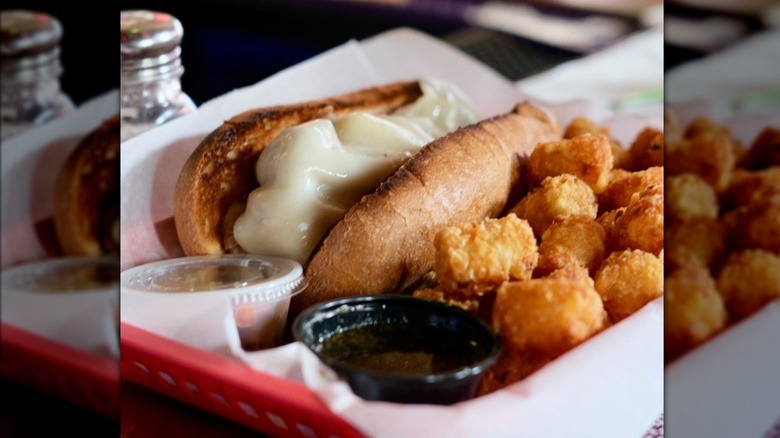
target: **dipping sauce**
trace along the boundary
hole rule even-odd
[[[402,324],[383,324],[364,326],[335,333],[324,341],[321,347],[321,353],[332,357],[339,363],[382,372],[412,374],[427,374],[456,371],[484,359],[489,353],[480,346],[476,340],[461,336],[448,330],[432,327],[414,327]]]
[[[340,298],[324,302],[304,310],[293,323],[293,337],[304,344],[341,378],[346,380],[355,394],[364,399],[403,403],[416,403],[448,405],[473,398],[484,374],[498,359],[501,353],[501,342],[491,327],[475,316],[457,307],[404,295],[366,295]]]
[[[147,321],[146,312],[159,313],[159,318],[165,320],[162,331],[171,329],[175,332],[191,332],[190,327],[197,325],[199,333],[224,331],[225,310],[229,305],[242,350],[253,351],[275,347],[282,344],[284,331],[291,297],[303,290],[306,286],[301,265],[292,260],[243,254],[224,254],[219,255],[176,258],[151,263],[126,270],[121,275],[121,287],[123,303],[133,303],[127,308],[140,310],[138,314],[125,313],[130,319],[135,318]],[[196,335],[192,342],[204,349],[211,348],[197,343],[203,338]]]

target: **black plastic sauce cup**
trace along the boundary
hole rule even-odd
[[[378,400],[403,403],[450,404],[474,398],[485,371],[496,362],[501,353],[501,342],[489,326],[476,317],[457,307],[437,302],[399,295],[377,295],[342,298],[325,302],[307,309],[295,319],[292,336],[309,348],[326,364],[347,380],[355,394],[367,400]]]

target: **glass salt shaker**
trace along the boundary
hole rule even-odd
[[[194,111],[196,106],[189,96],[182,91],[180,79],[184,71],[180,58],[181,50],[180,45],[183,35],[183,29],[179,20],[166,13],[143,10],[121,11],[121,139],[125,141],[154,127]]]
[[[1,66],[2,114],[2,139],[7,139],[36,126],[60,117],[72,111],[74,106],[70,98],[61,91],[59,79],[63,71],[60,62],[60,49],[59,44],[63,33],[61,24],[56,18],[41,12],[26,10],[9,10],[0,12],[0,49],[2,56]]]

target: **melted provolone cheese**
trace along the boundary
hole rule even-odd
[[[323,237],[361,197],[372,191],[426,144],[458,128],[478,121],[476,114],[469,104],[452,89],[442,83],[425,81],[420,84],[424,94],[412,104],[390,115],[376,115],[368,113],[354,113],[333,120],[319,119],[288,128],[263,151],[256,165],[256,174],[260,187],[250,194],[245,211],[234,224],[234,238],[245,252],[290,258],[304,264],[314,248]]]

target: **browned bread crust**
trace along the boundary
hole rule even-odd
[[[361,90],[340,96],[305,103],[250,110],[228,120],[204,139],[185,164],[176,185],[174,203],[174,217],[179,240],[186,255],[220,254],[226,252],[226,240],[230,243],[232,236],[223,235],[231,229],[223,221],[232,205],[244,202],[250,192],[258,186],[255,176],[254,167],[261,152],[286,128],[314,119],[332,117],[356,111],[389,112],[415,101],[422,93],[418,82],[405,82]]]
[[[502,211],[520,178],[520,159],[531,152],[537,143],[560,139],[561,135],[556,121],[539,109],[529,104],[520,104],[510,113],[466,127],[431,143],[413,157],[375,191],[349,210],[345,217],[333,228],[311,260],[305,273],[310,287],[293,298],[291,314],[295,315],[307,306],[332,298],[349,295],[387,293],[404,289],[430,271],[434,263],[434,237],[441,228],[452,224],[472,222],[496,216]]]
[[[118,252],[119,177],[120,117],[117,115],[105,121],[84,138],[68,158],[58,176],[55,188],[54,208],[53,219],[57,238],[64,255],[97,256]]]

